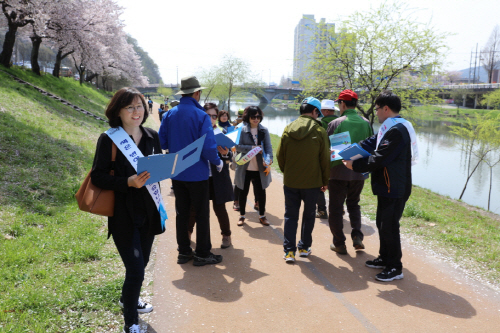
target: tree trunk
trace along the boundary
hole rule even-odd
[[[18,28],[16,25],[9,25],[9,30],[7,31],[3,45],[3,49],[0,55],[0,64],[1,64],[6,67],[10,67],[10,63],[14,47],[16,37],[16,33]]]
[[[490,209],[490,201],[491,197],[492,183],[492,166],[490,166],[490,182],[489,187],[488,204],[488,212]]]
[[[96,78],[98,74],[94,73],[90,75],[87,75],[86,79],[85,80],[86,82],[90,82],[95,78]]]
[[[459,200],[461,200],[463,196],[469,181],[473,174],[476,170],[483,159],[480,159],[472,171],[468,176],[465,184],[461,194],[459,198]]]
[[[56,56],[56,60],[54,65],[53,74],[52,72],[53,76],[54,76],[58,78],[60,77],[60,70],[62,59],[62,51],[63,50],[59,49]]]
[[[228,101],[227,110],[229,114],[230,112],[230,104],[231,100],[232,88],[232,83],[230,83],[229,88],[228,97]]]
[[[41,76],[40,67],[38,63],[38,59],[39,51],[42,40],[42,38],[38,36],[33,36],[35,37],[30,37],[32,44],[31,61],[32,71],[36,74],[40,76]]]
[[[56,61],[54,66],[53,75],[54,76],[59,78],[60,76],[60,71],[62,60],[63,60],[68,56],[74,52],[75,51],[71,51],[64,54],[62,54],[62,49],[59,49],[57,54],[56,57]]]

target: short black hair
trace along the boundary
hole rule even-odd
[[[120,110],[132,104],[133,100],[138,96],[143,106],[144,111],[143,120],[140,125],[145,123],[148,117],[149,112],[147,112],[146,103],[144,97],[137,89],[129,87],[124,87],[119,90],[114,94],[109,103],[106,109],[105,114],[109,121],[108,122],[111,128],[115,128],[123,125],[121,118],[119,116]]]
[[[259,116],[260,114],[261,118],[260,122],[262,122],[264,115],[261,109],[257,106],[249,106],[245,108],[243,115],[243,122],[250,123],[250,117],[258,114]]]
[[[401,108],[401,101],[399,97],[391,91],[387,90],[383,90],[375,100],[375,104],[379,106],[380,107],[388,106],[393,112],[398,113],[400,112]]]
[[[313,113],[315,108],[316,109],[317,109],[316,107],[312,105],[307,103],[302,103],[300,107],[300,114],[309,113]]]
[[[356,107],[358,99],[357,101],[357,99],[353,99],[350,101],[343,100],[341,101],[345,103],[347,107]]]

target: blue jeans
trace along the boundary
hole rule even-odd
[[[316,205],[320,189],[320,188],[301,189],[291,188],[284,185],[285,207],[284,242],[284,252],[292,251],[294,252],[298,249],[308,249],[312,244],[312,232],[314,228],[315,219]],[[302,217],[301,234],[301,238],[296,247],[296,236],[298,224],[300,206],[302,201],[304,202],[304,209]]]

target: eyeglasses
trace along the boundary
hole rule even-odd
[[[380,109],[384,108],[382,107],[375,107],[374,110],[377,111]]]
[[[135,111],[133,110],[142,111],[144,110],[144,108],[142,104],[137,106],[136,107],[132,106],[125,107],[125,108],[129,113],[133,113]]]
[[[217,120],[217,115],[211,115],[209,114],[210,117],[215,120],[216,118]]]
[[[261,119],[263,117],[259,115],[254,115],[249,117],[253,120],[257,119]]]

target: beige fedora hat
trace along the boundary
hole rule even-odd
[[[205,87],[201,87],[199,82],[197,78],[194,76],[189,76],[191,77],[186,77],[181,79],[181,85],[180,89],[177,93],[177,95],[181,95],[194,93],[195,92],[207,88]]]

